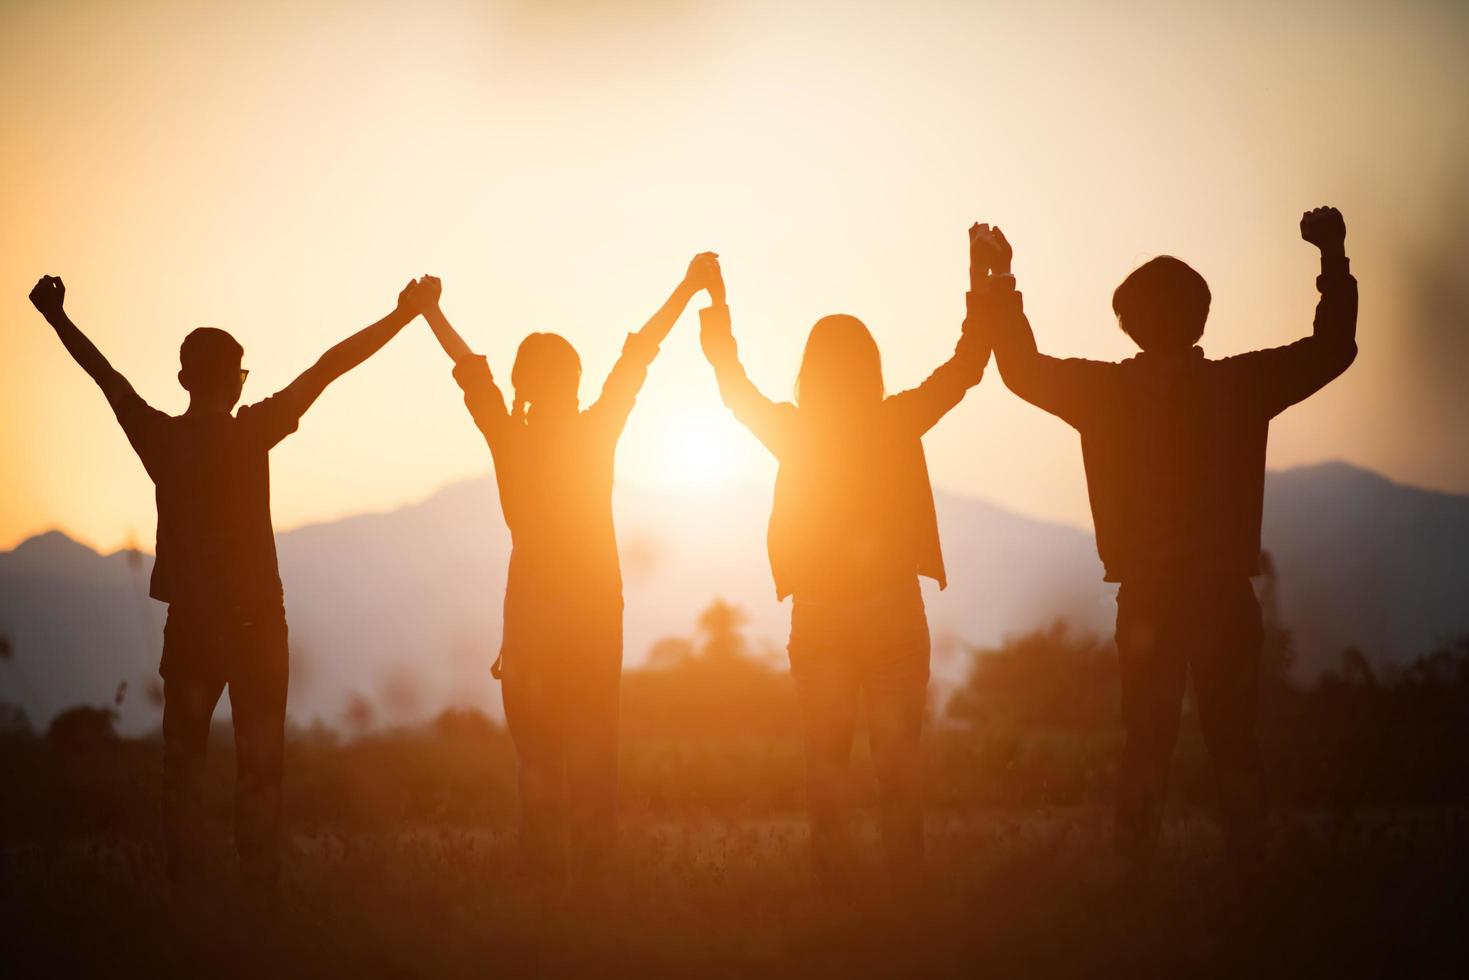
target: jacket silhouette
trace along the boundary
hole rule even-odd
[[[990,351],[976,334],[960,336],[954,355],[917,388],[887,397],[883,391],[879,352],[864,324],[846,315],[824,317],[810,332],[794,402],[775,402],[757,391],[739,360],[721,280],[710,291],[713,305],[701,312],[701,344],[715,374],[723,402],[779,461],[767,546],[778,599],[793,596],[789,657],[803,712],[814,869],[827,887],[844,888],[851,876],[848,812],[848,772],[859,703],[864,704],[871,752],[880,788],[884,857],[893,880],[908,880],[921,870],[923,847],[919,746],[929,672],[930,639],[918,578],[923,575],[947,584],[922,438],[981,379]]]

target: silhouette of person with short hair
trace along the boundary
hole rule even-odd
[[[613,469],[616,446],[658,348],[694,294],[705,287],[711,254],[697,255],[671,296],[639,332],[630,334],[595,403],[583,411],[578,404],[581,363],[571,343],[555,333],[532,333],[521,342],[510,377],[514,392],[509,407],[483,356],[473,354],[439,309],[440,282],[427,276],[424,315],[450,359],[468,411],[488,444],[512,546],[504,604],[502,648],[492,672],[501,679],[506,721],[518,755],[520,855],[528,869],[558,880],[566,877],[569,842],[578,872],[602,871],[615,843],[623,609],[622,582],[612,514]]]
[[[1318,207],[1301,218],[1301,236],[1322,250],[1313,335],[1286,346],[1211,361],[1198,346],[1210,305],[1209,287],[1198,273],[1173,256],[1153,259],[1132,272],[1114,292],[1113,307],[1122,330],[1143,350],[1122,363],[1048,357],[1038,351],[1010,272],[1011,248],[998,228],[976,226],[977,248],[989,252],[991,305],[981,327],[991,339],[1002,380],[1019,397],[1063,419],[1079,431],[1099,554],[1107,581],[1120,583],[1116,631],[1126,740],[1119,778],[1115,831],[1118,852],[1145,868],[1157,847],[1168,766],[1178,733],[1186,678],[1192,674],[1196,710],[1214,764],[1228,853],[1237,868],[1248,871],[1264,855],[1265,813],[1255,726],[1262,637],[1261,610],[1249,580],[1260,573],[1260,536],[1267,436],[1271,419],[1340,375],[1354,361],[1357,291],[1344,250],[1345,224],[1336,209]]]
[[[779,461],[767,542],[778,600],[793,596],[788,653],[803,715],[813,867],[825,888],[850,887],[853,872],[847,799],[850,759],[860,700],[865,707],[869,744],[880,790],[882,836],[886,866],[895,885],[912,882],[921,873],[923,852],[920,739],[929,675],[930,638],[918,576],[946,582],[932,492],[921,438],[980,381],[990,353],[976,332],[959,339],[954,355],[916,389],[886,396],[878,347],[866,326],[856,317],[840,314],[823,317],[811,329],[798,373],[794,403],[773,401],[759,392],[740,363],[721,277],[710,288],[712,305],[701,312],[701,345],[714,370],[723,402]]]
[[[270,507],[268,451],[297,428],[299,420],[328,384],[375,353],[414,316],[408,300],[418,286],[410,281],[390,315],[339,343],[279,393],[233,412],[246,380],[242,346],[225,330],[201,327],[188,334],[181,345],[179,382],[190,394],[186,413],[173,417],[149,406],[78,328],[64,310],[65,286],[58,277],[44,276],[29,294],[32,302],[53,327],[69,353],[98,385],[156,487],[157,543],[149,595],[169,605],[160,670],[164,685],[163,827],[168,875],[176,882],[192,882],[198,875],[202,825],[203,765],[214,707],[227,686],[230,694],[237,756],[235,835],[243,874],[254,884],[270,888],[277,879],[282,846],[281,785],[288,670],[287,630]]]

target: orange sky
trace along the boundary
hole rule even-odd
[[[1274,426],[1272,466],[1341,457],[1413,483],[1469,491],[1461,418],[1437,407],[1465,402],[1423,381],[1423,336],[1412,315],[1411,285],[1469,157],[1469,16],[1454,4],[904,4],[323,4],[39,3],[0,7],[5,237],[0,246],[0,548],[57,525],[103,548],[153,537],[151,487],[104,403],[24,297],[40,273],[63,275],[73,317],[153,405],[181,412],[176,346],[192,326],[222,325],[245,343],[251,399],[283,386],[330,344],[386,312],[405,279],[429,270],[443,277],[448,315],[503,374],[526,331],[556,329],[582,352],[589,400],[628,331],[655,310],[696,250],[719,250],[750,374],[771,394],[788,393],[806,330],[826,312],[858,314],[879,339],[890,390],[914,385],[951,350],[962,312],[966,224],[989,219],[1006,227],[1042,349],[1114,359],[1130,352],[1107,306],[1113,286],[1142,258],[1169,251],[1207,276],[1216,298],[1204,347],[1214,355],[1289,341],[1309,329],[1315,257],[1294,229],[1301,209],[1327,202],[1343,208],[1362,292],[1362,355],[1351,373]],[[406,503],[490,463],[422,322],[326,394],[273,458],[277,528]],[[1035,515],[1088,523],[1075,434],[1008,395],[993,374],[927,440],[936,483]],[[663,348],[623,442],[618,479],[650,486],[717,477],[767,481],[773,467],[720,407],[690,313]]]

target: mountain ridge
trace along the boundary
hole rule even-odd
[[[298,721],[337,720],[349,695],[381,705],[383,721],[411,720],[449,704],[471,704],[498,715],[500,696],[486,669],[497,647],[508,542],[492,477],[486,475],[450,483],[418,502],[294,528],[276,535],[293,640],[292,714]],[[1439,635],[1469,628],[1469,497],[1400,484],[1370,470],[1335,461],[1269,472],[1263,537],[1277,562],[1281,616],[1296,635],[1299,666],[1307,676],[1333,665],[1345,645],[1357,645],[1384,663],[1415,656]],[[14,638],[15,660],[0,666],[0,699],[22,700],[38,725],[72,702],[109,702],[121,679],[135,691],[154,681],[165,607],[146,598],[151,555],[126,548],[105,555],[53,528],[0,553],[0,629]],[[776,604],[763,544],[770,492],[744,483],[677,491],[618,487],[614,501],[626,586],[626,661],[635,665],[658,638],[691,633],[697,612],[717,596],[744,608],[756,649],[779,657],[788,624],[788,604]],[[961,676],[969,650],[1063,616],[1082,629],[1109,633],[1114,607],[1088,530],[1017,513],[979,498],[941,492],[935,494],[951,585],[943,593],[927,580],[924,588],[935,645],[934,674],[941,683]],[[120,708],[124,727],[137,731],[157,723],[156,708],[131,695]]]

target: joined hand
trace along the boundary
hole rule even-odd
[[[969,228],[971,289],[976,287],[987,274],[1005,275],[1010,273],[1013,254],[1013,249],[999,227],[976,223]]]

